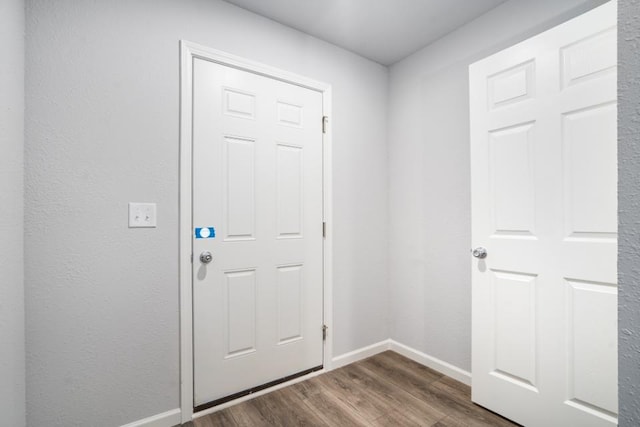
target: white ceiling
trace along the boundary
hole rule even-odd
[[[360,55],[385,65],[393,64],[437,39],[507,0],[224,0],[226,1],[354,52]]]

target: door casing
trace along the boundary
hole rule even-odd
[[[181,40],[180,45],[180,113],[179,211],[179,274],[180,340],[180,395],[181,419],[184,424],[194,418],[193,407],[193,330],[192,277],[192,112],[193,59],[197,58],[257,74],[317,91],[322,92],[323,116],[330,118],[325,122],[323,137],[323,219],[325,223],[325,237],[323,241],[323,311],[324,323],[328,328],[323,350],[323,369],[310,375],[315,375],[331,369],[332,347],[332,250],[333,244],[332,199],[331,110],[331,86],[327,84],[263,64],[187,41]]]

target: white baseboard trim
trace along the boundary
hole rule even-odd
[[[181,424],[181,409],[175,409],[159,414],[124,425],[121,427],[172,427]]]
[[[471,385],[471,373],[446,362],[390,339],[389,342],[389,349],[427,367],[439,372],[467,385]]]
[[[349,352],[333,358],[331,368],[336,369],[388,350],[390,340],[385,340],[374,344]]]
[[[439,359],[424,353],[405,345],[391,339],[388,339],[336,357],[332,358],[332,369],[336,369],[383,352],[387,350],[391,350],[440,373],[446,375],[467,385],[471,385],[471,373]]]

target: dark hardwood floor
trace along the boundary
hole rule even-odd
[[[470,387],[390,351],[369,358],[291,386],[267,394],[195,420],[194,427],[235,426],[418,426],[443,427],[482,426],[500,427],[517,425],[472,403],[470,399]]]

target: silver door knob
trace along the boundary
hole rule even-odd
[[[473,248],[472,255],[475,257],[481,259],[483,259],[487,257],[487,250],[483,247],[479,247],[474,249]]]
[[[213,257],[212,253],[208,251],[205,251],[201,253],[199,258],[202,263],[206,264],[210,263],[213,259]]]

